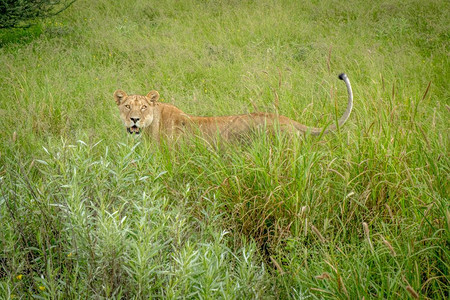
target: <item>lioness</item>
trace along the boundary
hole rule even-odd
[[[271,113],[255,113],[229,116],[209,117],[191,116],[185,113],[178,108],[170,104],[158,102],[159,97],[159,93],[154,90],[150,91],[146,96],[136,95],[127,95],[123,90],[117,90],[114,94],[114,98],[120,112],[120,116],[130,134],[139,134],[144,131],[157,141],[163,136],[174,138],[187,131],[194,132],[198,132],[206,136],[213,137],[217,135],[226,140],[242,136],[261,126],[273,126],[278,123],[280,129],[301,132],[303,133],[308,132],[314,135],[318,135],[322,133],[327,133],[336,129],[336,124],[332,124],[326,128],[320,128],[310,127],[299,123],[284,116]],[[348,119],[352,110],[353,104],[353,96],[351,86],[348,78],[346,74],[342,73],[338,77],[345,82],[348,94],[348,98],[347,109],[338,121],[338,126],[342,126]]]

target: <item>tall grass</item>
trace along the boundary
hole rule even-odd
[[[338,2],[333,0],[305,3],[293,1],[115,1],[77,1],[72,8],[28,32],[1,31],[0,63],[5,69],[0,75],[0,293],[3,298],[215,298],[240,299],[265,298],[449,298],[449,239],[450,235],[448,126],[449,122],[448,16],[449,4],[445,1],[424,1]],[[337,132],[323,137],[260,134],[247,143],[210,145],[197,139],[173,147],[157,146],[149,139],[128,137],[119,119],[112,94],[118,87],[130,93],[144,94],[156,88],[164,100],[194,115],[238,114],[257,110],[276,111],[309,125],[324,126],[341,114],[346,102],[345,89],[335,76],[345,70],[354,87],[355,109],[347,124]]]

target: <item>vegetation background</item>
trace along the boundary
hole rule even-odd
[[[0,298],[38,299],[167,298],[241,299],[262,298],[300,299],[319,298],[367,299],[374,298],[418,298],[449,299],[450,210],[449,205],[449,88],[450,2],[442,0],[318,1],[203,1],[185,0],[135,1],[79,0],[64,12],[27,29],[0,30]],[[336,76],[345,70],[354,88],[355,108],[349,122],[338,132],[322,137],[262,136],[247,144],[215,148],[199,141],[180,145],[175,149],[158,148],[150,141],[128,136],[120,121],[112,95],[118,87],[130,93],[146,94],[151,89],[157,89],[164,100],[193,115],[219,115],[244,113],[256,110],[277,111],[308,125],[325,126],[343,112],[346,101],[345,85]]]

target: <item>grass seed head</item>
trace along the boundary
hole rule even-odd
[[[370,240],[370,234],[368,224],[365,222],[362,223],[364,231],[364,232],[366,236],[366,238]]]
[[[370,233],[368,224],[365,222],[362,223],[364,231],[364,232],[370,247],[372,251],[374,250],[370,237]]]
[[[383,242],[388,248],[392,256],[395,257],[396,255],[396,253],[394,249],[390,243],[385,239],[383,237]]]
[[[309,211],[309,207],[307,206],[303,206],[301,209],[301,214],[302,216],[306,215]]]

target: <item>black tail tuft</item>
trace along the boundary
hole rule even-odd
[[[347,79],[347,75],[344,73],[342,73],[338,76],[340,80],[345,80],[346,77]]]

